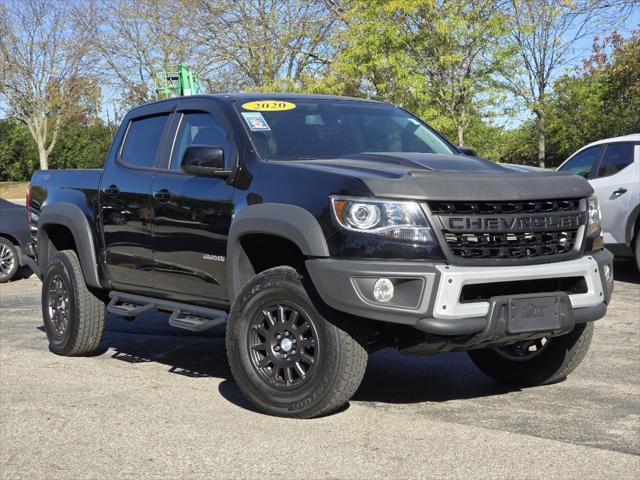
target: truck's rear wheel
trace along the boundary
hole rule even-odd
[[[360,321],[337,322],[329,319],[317,310],[300,280],[300,275],[291,267],[278,267],[260,273],[243,288],[231,310],[227,327],[227,351],[232,373],[240,389],[260,411],[273,415],[303,418],[309,418],[331,413],[347,402],[355,392],[363,377],[367,361],[366,330]]]
[[[94,354],[98,348],[103,331],[106,313],[105,304],[88,289],[85,283],[78,257],[73,250],[65,250],[56,253],[51,260],[44,277],[42,287],[42,307],[44,324],[49,342],[50,350],[58,355],[69,356],[84,356]]]
[[[556,383],[563,380],[576,368],[586,355],[591,342],[594,328],[593,322],[578,324],[570,333],[556,337],[519,343],[503,347],[491,349],[474,350],[467,352],[475,365],[485,374],[499,381],[510,384],[522,386],[532,386]]]

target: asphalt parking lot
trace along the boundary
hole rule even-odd
[[[35,276],[0,286],[0,471],[2,478],[54,479],[137,478],[349,478],[636,478],[640,468],[640,277],[630,263],[617,266],[615,295],[607,317],[597,323],[593,344],[585,361],[567,381],[552,386],[521,390],[507,389],[481,374],[462,352],[429,356],[404,356],[387,349],[371,355],[364,383],[346,410],[325,418],[303,421],[269,417],[251,411],[231,379],[224,351],[224,331],[220,329],[201,336],[169,328],[165,314],[151,313],[131,323],[110,315],[103,339],[104,353],[93,358],[65,358],[50,354],[41,324],[39,282]]]

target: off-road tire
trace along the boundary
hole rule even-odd
[[[15,246],[11,241],[4,237],[0,237],[0,251],[4,253],[7,261],[12,261],[11,267],[6,270],[7,271],[0,270],[0,283],[7,283],[13,279],[19,267],[20,261],[18,257],[18,251]]]
[[[52,352],[64,356],[89,356],[95,354],[99,346],[104,326],[106,314],[106,305],[87,288],[77,255],[73,250],[64,250],[55,253],[45,273],[42,285],[42,302],[43,320],[49,343],[49,347]],[[50,304],[50,300],[53,296],[50,290],[54,281],[62,282],[68,294],[68,302],[66,327],[61,331],[57,330]]]
[[[365,325],[358,319],[336,319],[320,305],[312,299],[303,285],[301,275],[292,267],[276,267],[260,273],[245,285],[231,308],[227,326],[226,337],[227,354],[232,374],[240,389],[254,406],[261,412],[277,416],[301,418],[312,418],[332,413],[344,405],[353,395],[361,383],[367,365],[366,334]],[[284,303],[295,306],[311,321],[317,335],[316,363],[300,387],[287,386],[280,389],[273,379],[267,380],[251,358],[250,336],[255,327],[254,321],[273,303]]]
[[[512,360],[505,357],[493,349],[472,350],[468,352],[471,359],[482,372],[500,382],[520,386],[534,386],[551,384],[562,381],[577,367],[584,358],[589,348],[592,339],[594,327],[593,322],[578,324],[570,333],[549,339],[549,343],[543,351],[529,360]]]
[[[638,271],[639,274],[640,272],[640,229],[636,234],[635,238],[634,247],[634,252],[635,260]]]

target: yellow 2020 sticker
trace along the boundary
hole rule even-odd
[[[242,108],[246,110],[261,111],[283,111],[297,108],[295,104],[289,102],[276,100],[261,100],[259,101],[254,101],[242,104]]]

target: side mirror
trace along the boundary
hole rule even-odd
[[[477,156],[477,154],[475,150],[473,148],[464,146],[459,146],[455,147],[464,155],[469,156]]]
[[[224,157],[224,152],[220,147],[208,145],[190,145],[184,152],[181,163],[181,168],[184,172],[192,175],[207,176],[226,176],[231,173],[225,170]]]

